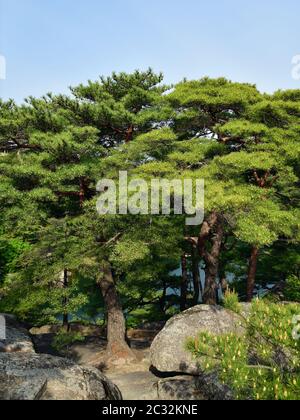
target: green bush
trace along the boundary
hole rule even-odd
[[[223,305],[225,309],[232,310],[233,312],[240,313],[242,308],[239,302],[239,298],[237,293],[228,289],[225,294],[223,301]]]
[[[236,399],[267,400],[300,400],[300,342],[295,335],[295,317],[300,314],[300,305],[296,304],[271,304],[257,299],[253,304],[251,312],[247,319],[241,316],[241,324],[245,330],[244,334],[229,334],[218,336],[202,332],[196,339],[191,339],[187,344],[188,349],[198,361],[200,366],[208,371],[217,372],[220,382],[227,385],[231,388]]]

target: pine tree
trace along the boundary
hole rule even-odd
[[[123,73],[73,88],[70,96],[55,96],[50,94],[40,99],[30,98],[20,107],[12,102],[0,102],[0,186],[1,232],[0,251],[1,289],[6,307],[25,318],[29,312],[37,322],[52,322],[60,318],[67,329],[72,316],[97,299],[96,307],[104,312],[108,328],[108,357],[133,358],[133,354],[126,341],[126,321],[145,313],[151,319],[164,318],[199,302],[214,304],[218,301],[220,286],[225,290],[227,273],[234,273],[237,279],[247,280],[247,299],[252,300],[256,278],[273,281],[299,273],[299,139],[300,91],[277,92],[273,95],[261,95],[253,85],[228,82],[224,79],[192,81],[184,81],[168,92],[168,87],[162,85],[162,76],[149,71],[128,74]],[[186,215],[98,215],[96,209],[97,194],[96,185],[101,178],[110,178],[118,182],[120,171],[128,171],[128,180],[138,178],[150,182],[152,178],[206,180],[205,219],[201,226],[189,227],[185,225]],[[206,277],[203,291],[199,273],[199,264],[204,268]],[[287,262],[278,262],[278,257],[284,248]],[[177,272],[180,266],[182,270],[181,279]]]
[[[4,117],[1,121],[1,140],[5,154],[1,157],[0,168],[1,177],[4,182],[2,201],[4,207],[9,207],[6,212],[7,226],[17,214],[23,213],[14,231],[22,237],[33,235],[29,240],[34,246],[37,240],[37,251],[40,243],[39,235],[54,217],[58,222],[66,217],[75,218],[85,215],[84,207],[92,200],[96,193],[96,184],[101,175],[101,159],[110,154],[110,149],[121,143],[129,143],[134,137],[136,132],[146,132],[157,122],[159,105],[165,88],[158,86],[162,80],[162,75],[157,76],[150,70],[144,73],[136,72],[132,75],[120,74],[107,79],[103,78],[98,82],[72,89],[74,97],[54,96],[50,94],[41,99],[29,98],[26,106],[18,108],[12,103],[1,105],[1,113]],[[109,350],[116,353],[121,349],[123,353],[132,354],[125,341],[125,323],[111,270],[105,253],[99,252],[93,255],[97,260],[98,273],[96,277],[102,291],[108,314],[108,327]],[[58,263],[60,272],[68,272],[72,264],[54,259],[51,264],[54,268]],[[30,224],[31,232],[26,235],[21,231]],[[25,217],[29,213],[34,222],[29,224]],[[53,270],[48,270],[49,280],[53,281]],[[72,246],[65,254],[65,260],[68,261],[68,251],[71,255]],[[111,239],[103,238],[104,242]]]

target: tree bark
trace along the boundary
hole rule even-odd
[[[125,141],[126,143],[130,143],[133,139],[134,130],[134,126],[132,125],[127,129],[126,133],[126,137]]]
[[[134,358],[134,355],[132,351],[129,347],[126,340],[126,324],[125,319],[112,273],[111,268],[109,263],[105,262],[101,264],[101,271],[102,275],[98,282],[104,300],[107,313],[107,352],[109,357],[114,358],[121,358],[123,359]]]
[[[69,315],[67,311],[66,310],[63,314],[63,327],[68,333],[70,330]],[[68,273],[68,269],[64,269],[63,276],[63,289],[67,289],[69,285]],[[68,299],[69,298],[65,297],[63,299],[63,306],[65,309],[68,303]]]
[[[187,306],[187,301],[188,281],[188,275],[187,260],[186,255],[183,255],[181,259],[182,271],[182,276],[181,291],[180,308],[182,312],[186,310]]]
[[[80,182],[80,190],[79,194],[80,206],[82,209],[85,200],[86,190],[85,180],[83,179],[81,179]]]
[[[214,211],[204,223],[203,223],[198,242],[199,254],[204,259],[206,267],[205,272],[206,276],[203,297],[203,303],[210,305],[217,305],[217,285],[216,283],[219,270],[219,262],[224,234],[223,223],[219,215]],[[212,245],[210,252],[205,248],[209,238],[211,238]]]
[[[259,248],[255,246],[254,245],[251,252],[251,256],[249,262],[249,267],[247,283],[247,302],[251,302],[253,299],[255,284],[256,279],[257,267],[259,252]]]
[[[167,283],[164,279],[163,284],[163,292],[162,297],[161,297],[159,302],[160,308],[163,314],[165,314],[166,301],[167,297]]]
[[[193,276],[194,296],[194,305],[198,305],[199,303],[200,297],[200,293],[202,298],[202,289],[200,273],[199,268],[199,262],[198,258],[197,251],[193,245],[192,250],[192,272]]]

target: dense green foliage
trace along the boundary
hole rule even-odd
[[[255,86],[205,78],[197,81],[184,81],[172,88],[162,85],[163,77],[150,71],[116,75],[73,88],[70,96],[48,95],[40,99],[30,98],[20,107],[12,101],[0,103],[0,289],[0,310],[11,312],[36,324],[60,321],[68,316],[74,319],[105,319],[107,310],[98,285],[103,283],[101,266],[104,261],[109,263],[128,324],[135,326],[142,322],[165,319],[177,312],[201,301],[215,303],[226,283],[234,281],[241,298],[246,298],[246,285],[248,276],[247,296],[267,287],[288,281],[287,294],[295,301],[300,297],[294,287],[299,271],[299,218],[300,96],[298,91],[280,91],[272,95],[261,94]],[[153,178],[206,180],[205,221],[204,226],[185,227],[185,216],[110,215],[100,216],[96,213],[97,183],[102,178],[118,179],[120,171],[128,170],[128,177],[149,180]],[[258,255],[249,271],[248,260],[254,249]]]

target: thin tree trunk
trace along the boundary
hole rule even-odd
[[[126,133],[126,137],[125,142],[128,143],[132,141],[133,139],[134,130],[134,126],[132,125],[127,129]]]
[[[164,279],[163,284],[163,293],[159,303],[162,313],[165,313],[166,302],[167,294],[167,283]]]
[[[69,332],[70,331],[69,314],[65,311],[63,314],[63,328],[67,331]],[[64,269],[63,276],[63,289],[67,289],[69,285],[68,273],[68,269]],[[68,304],[68,299],[69,298],[65,297],[63,299],[63,304],[64,310]]]
[[[122,359],[134,358],[134,355],[132,351],[129,347],[126,340],[126,324],[125,319],[112,273],[109,263],[102,263],[101,270],[102,275],[98,282],[104,300],[107,313],[107,342],[108,340],[107,350],[109,357],[116,358],[124,358]]]
[[[188,281],[188,275],[187,260],[186,255],[183,255],[181,259],[182,271],[182,275],[181,292],[180,307],[181,311],[185,311],[187,306],[187,301]]]
[[[192,271],[193,277],[194,297],[194,305],[198,305],[199,303],[200,298],[200,294],[202,295],[202,289],[200,273],[199,268],[199,262],[197,252],[194,246],[192,248]]]
[[[253,299],[255,285],[256,279],[257,267],[259,252],[259,248],[255,246],[254,245],[251,252],[251,256],[249,262],[249,267],[247,283],[247,302],[251,302]]]
[[[86,198],[86,188],[87,190],[86,180],[82,178],[80,181],[80,190],[79,194],[80,206],[82,209],[85,200]]]
[[[224,234],[224,230],[222,221],[217,213],[213,212],[203,224],[198,242],[199,252],[200,256],[204,259],[206,266],[205,272],[206,274],[205,285],[203,297],[203,303],[210,305],[217,305],[217,285],[216,283],[219,270],[219,262]],[[207,240],[211,237],[212,246],[210,252],[206,250],[206,246]]]
[[[216,281],[218,273],[218,264],[217,260],[211,260],[207,265],[205,272],[206,273],[205,286],[204,290],[203,299],[204,304],[211,305],[216,305],[217,303],[217,295],[216,290],[217,288]]]

